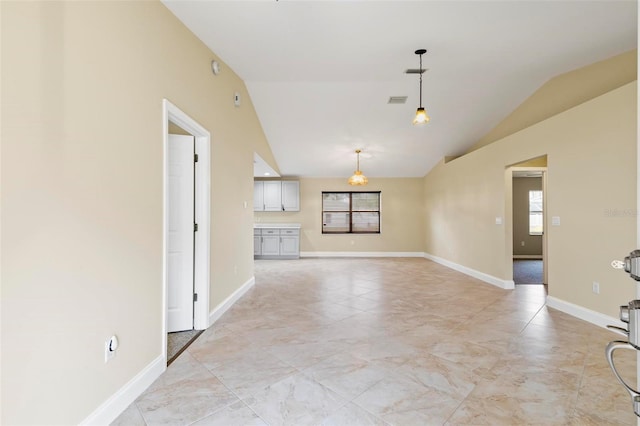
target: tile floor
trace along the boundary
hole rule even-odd
[[[256,285],[212,327],[206,331],[113,424],[117,425],[510,425],[514,424],[575,425],[636,425],[629,397],[615,380],[603,356],[606,343],[617,338],[613,333],[544,306],[544,286],[519,286],[513,291],[504,291],[424,259],[303,259],[291,261],[256,261]],[[616,351],[617,362],[632,384],[635,373],[635,357],[632,351]]]

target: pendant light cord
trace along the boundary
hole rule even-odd
[[[420,108],[422,108],[422,72],[423,74],[422,67],[422,54],[419,55],[420,61],[420,68],[419,70],[420,80],[419,86],[420,84]]]

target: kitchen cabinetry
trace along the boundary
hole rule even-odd
[[[299,181],[281,181],[281,192],[283,211],[300,211],[299,198]]]
[[[262,229],[261,242],[261,256],[280,256],[280,231],[277,229]]]
[[[295,259],[299,258],[299,238],[300,236],[299,225],[295,224],[285,224],[281,225],[275,224],[258,226],[254,228],[254,258],[267,259]]]
[[[254,181],[254,211],[300,211],[299,200],[299,181],[271,181]]]
[[[263,211],[283,211],[282,196],[281,181],[264,181],[263,194],[264,199],[263,206]]]
[[[264,211],[264,181],[254,181],[254,200],[253,198],[254,211]]]
[[[261,230],[258,229],[254,229],[254,257],[259,256],[261,255],[262,251],[262,245]]]
[[[280,229],[280,255],[285,256],[292,256],[296,258],[299,257],[299,229]]]

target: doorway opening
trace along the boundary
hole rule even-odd
[[[515,285],[548,285],[547,272],[546,210],[546,187],[547,157],[543,156],[510,166],[507,170],[509,197],[510,226],[507,239],[508,267],[512,273],[513,280]]]
[[[210,230],[210,133],[177,107],[165,99],[163,103],[163,142],[164,146],[163,189],[164,195],[163,218],[163,280],[162,349],[165,360],[171,362],[209,325]]]

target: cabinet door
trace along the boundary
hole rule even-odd
[[[281,240],[280,255],[285,256],[299,256],[299,235],[292,236],[286,235],[281,236]]]
[[[263,181],[264,187],[263,196],[264,194],[264,211],[282,211],[281,186],[281,181]]]
[[[260,181],[254,181],[254,197],[253,201],[254,211],[264,211],[264,182]]]
[[[261,255],[262,251],[262,245],[261,236],[259,235],[254,235],[254,256],[258,256]]]
[[[284,211],[300,211],[299,198],[299,181],[282,181],[282,203]]]
[[[278,256],[280,253],[280,235],[262,235],[262,249],[261,256]]]

